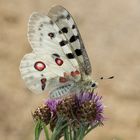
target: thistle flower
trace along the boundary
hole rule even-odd
[[[73,118],[73,114],[75,114],[77,106],[77,104],[75,96],[73,95],[74,96],[70,96],[65,98],[61,100],[61,102],[57,107],[57,111],[58,115],[59,115],[67,119],[68,120],[72,120]]]
[[[64,98],[60,99],[47,99],[42,106],[38,107],[34,112],[33,114],[33,118],[36,120],[40,120],[42,122],[46,125],[50,124],[50,128],[52,132],[52,136],[56,138],[56,137],[59,138],[66,134],[65,133],[69,131],[71,134],[76,133],[76,137],[78,135],[83,137],[91,130],[100,124],[102,124],[104,119],[103,113],[104,107],[102,103],[102,97],[94,93],[80,93],[82,94],[68,96]],[[42,129],[44,127],[43,125]]]
[[[78,120],[78,122],[82,122],[84,124],[90,123],[91,124],[95,122],[100,122],[102,123],[104,119],[103,114],[103,110],[104,108],[102,102],[102,97],[97,95],[98,94],[90,93],[81,93],[81,94],[69,96],[62,99],[49,99],[45,101],[44,105],[38,108],[37,109],[34,113],[33,116],[35,119],[40,119],[46,123],[46,124],[51,120],[56,120],[57,116],[59,116],[63,117],[68,121]],[[50,121],[52,122],[54,121]],[[53,124],[54,126],[54,123]]]
[[[102,123],[104,119],[103,115],[103,111],[104,107],[101,101],[102,97],[97,95],[98,94],[90,93],[83,93],[81,94],[76,96],[78,104],[78,109],[77,107],[76,113],[77,119],[83,122],[88,123],[100,122]]]
[[[49,99],[44,102],[44,103],[47,107],[48,105],[48,107],[50,110],[51,116],[50,123],[50,127],[51,131],[53,131],[57,122],[58,117],[57,119],[56,108],[57,106],[60,102],[60,100],[53,99]],[[43,120],[42,119],[42,121],[43,121]]]
[[[32,114],[34,120],[36,121],[41,120],[42,121],[47,125],[49,122],[51,118],[51,114],[50,109],[48,106],[43,104],[44,105],[39,106]]]

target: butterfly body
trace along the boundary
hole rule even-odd
[[[29,41],[33,50],[33,52],[25,55],[22,60],[20,66],[20,70],[22,78],[24,79],[27,86],[30,90],[36,93],[40,93],[47,92],[51,98],[57,98],[74,93],[78,94],[82,92],[86,92],[93,91],[97,86],[96,82],[91,79],[91,67],[89,59],[83,43],[78,29],[75,22],[70,14],[66,9],[61,6],[55,6],[49,11],[48,15],[37,13],[32,14],[29,21],[28,36]]]

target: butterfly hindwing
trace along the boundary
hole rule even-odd
[[[79,80],[80,76],[80,74],[75,77],[70,76],[66,76],[65,73],[70,74],[72,69],[74,72],[75,70],[65,58],[61,57],[55,57],[50,55],[46,55],[43,53],[37,52],[33,52],[29,54],[27,54],[25,55],[22,60],[20,66],[20,70],[22,77],[26,83],[27,87],[32,91],[36,93],[41,93],[45,91],[46,91],[50,92],[56,88],[66,85],[69,83],[72,83],[73,80],[73,83],[75,79]],[[57,58],[59,59],[59,65],[56,64],[56,61],[53,60]],[[59,94],[61,94],[60,92]],[[61,60],[63,61],[60,61]]]

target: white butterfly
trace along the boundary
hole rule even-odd
[[[92,80],[90,75],[92,70],[88,56],[83,43],[78,29],[72,17],[68,11],[61,6],[55,6],[49,11],[48,15],[37,13],[33,13],[30,18],[29,21],[28,38],[32,48],[33,52],[25,55],[21,61],[20,68],[21,76],[25,81],[28,88],[32,91],[36,93],[48,92],[51,98],[56,98],[61,97],[74,93],[86,92],[90,91],[92,92],[97,87],[97,83]]]

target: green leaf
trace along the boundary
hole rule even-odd
[[[38,121],[37,121],[35,129],[35,140],[39,140],[40,135],[42,130],[42,124],[40,120]]]

